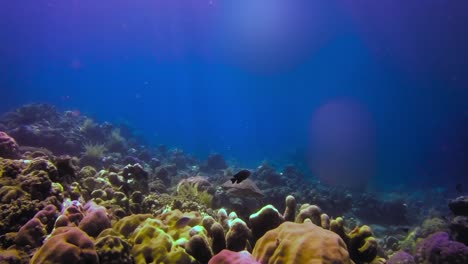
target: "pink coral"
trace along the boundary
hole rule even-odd
[[[82,230],[86,232],[89,236],[96,237],[98,236],[100,232],[106,229],[111,227],[111,223],[105,208],[101,206],[97,205],[92,201],[87,203],[84,207],[85,212],[85,216],[80,223],[79,226]]]
[[[7,158],[15,159],[20,157],[19,151],[19,147],[14,138],[13,138],[6,133],[1,131],[0,132],[0,157]]]
[[[84,216],[82,207],[80,203],[75,201],[69,202],[71,201],[66,200],[63,205],[62,211],[60,216],[57,219],[55,223],[55,227],[76,226],[78,226],[79,222],[83,219]]]
[[[255,260],[249,252],[244,250],[245,251],[236,252],[225,249],[219,253],[212,258],[211,259],[208,263],[209,264],[260,264],[260,262],[255,261]]]
[[[57,208],[53,205],[47,205],[44,209],[40,211],[30,220],[24,225],[20,229],[15,239],[16,245],[21,246],[30,246],[34,248],[41,245],[43,240],[47,234],[52,228],[54,222],[58,214]]]
[[[33,248],[40,246],[47,233],[43,225],[38,218],[33,218],[26,223],[26,224],[22,226],[17,235],[15,239],[15,244],[20,247],[29,246]]]

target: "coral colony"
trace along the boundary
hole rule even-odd
[[[84,116],[69,112],[61,113],[50,105],[37,104],[24,106],[0,118],[0,199],[2,211],[0,217],[0,263],[99,263],[103,264],[120,263],[319,263],[468,263],[468,196],[462,196],[447,203],[437,192],[421,195],[396,194],[382,197],[363,191],[351,191],[309,180],[297,169],[290,166],[280,171],[266,162],[255,168],[237,168],[231,165],[219,154],[210,155],[206,160],[200,161],[178,149],[170,149],[162,145],[156,148],[150,147],[133,135],[131,128],[105,123],[98,123]],[[248,169],[252,174],[233,184],[231,177],[244,169]]]

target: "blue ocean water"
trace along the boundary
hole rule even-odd
[[[135,128],[150,143],[178,147],[203,159],[215,151],[245,166],[255,167],[265,159],[281,166],[288,163],[300,164],[325,181],[340,181],[344,177],[373,181],[379,187],[439,185],[453,186],[459,182],[467,182],[468,164],[468,36],[465,31],[468,24],[465,1],[389,1],[296,1],[264,0],[248,1],[198,0],[149,1],[103,0],[37,1],[2,1],[0,11],[0,88],[2,92],[1,113],[32,101],[50,103],[63,110],[76,110],[99,121],[124,122]]]

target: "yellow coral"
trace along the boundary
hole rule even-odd
[[[87,142],[89,143],[85,143],[83,147],[84,147],[85,150],[84,155],[85,156],[89,158],[97,159],[101,159],[106,151],[107,151],[107,148],[102,144],[100,144],[96,143],[96,144]]]
[[[195,224],[201,223],[201,217],[198,212],[184,213],[176,210],[160,215],[156,218],[149,215],[134,215],[125,217],[114,224],[113,229],[117,231],[125,237],[129,237],[129,241],[132,245],[131,253],[135,260],[135,263],[196,263],[195,259],[185,251],[184,247],[190,239],[190,233],[193,228],[189,225],[183,225],[177,224],[181,218],[189,218],[189,221],[183,223]]]
[[[377,240],[373,237],[373,233],[370,227],[366,225],[360,227],[356,227],[355,229],[348,233],[349,240],[348,245],[349,252],[352,259],[357,262],[371,262],[377,257],[378,245]]]
[[[212,194],[205,190],[203,191],[199,191],[199,188],[197,183],[192,184],[187,182],[180,184],[177,185],[177,189],[176,191],[178,195],[189,199],[194,200],[203,204],[205,207],[210,208],[212,204],[213,196]]]
[[[126,148],[127,144],[127,142],[125,138],[121,135],[120,130],[121,129],[115,128],[117,129],[113,129],[107,140],[106,146],[107,146],[109,150],[113,151],[118,152]]]
[[[92,119],[88,118],[86,118],[83,123],[79,128],[81,132],[86,133],[95,128],[96,128],[97,125],[96,124]]]

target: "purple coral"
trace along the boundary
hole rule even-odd
[[[408,253],[404,251],[400,251],[396,253],[387,261],[387,264],[415,264],[414,257]]]
[[[461,243],[455,241],[451,241],[448,234],[444,232],[437,232],[428,237],[419,243],[416,248],[415,257],[416,263],[468,263],[468,247]]]

